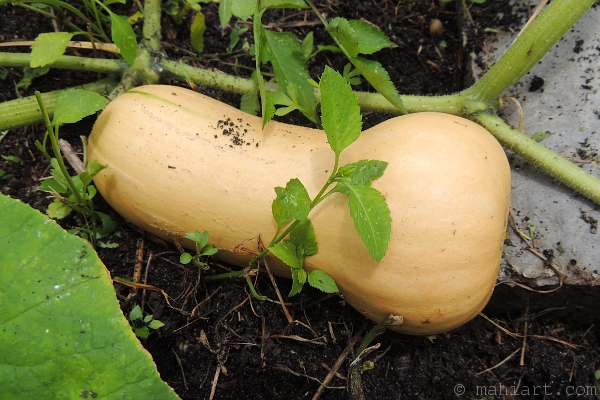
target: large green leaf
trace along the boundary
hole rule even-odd
[[[128,23],[126,18],[109,11],[111,19],[111,32],[112,40],[119,50],[122,56],[128,64],[132,65],[135,60],[137,48],[137,42],[135,34],[132,27]]]
[[[375,189],[368,186],[354,186],[346,182],[346,186],[350,192],[348,205],[356,230],[366,247],[372,258],[379,262],[384,256],[387,250],[390,238],[391,226],[391,220],[390,211],[382,194]]]
[[[311,199],[305,187],[299,179],[295,178],[287,182],[286,187],[275,187],[275,191],[285,211],[285,215],[301,221],[306,220],[310,211]]]
[[[408,113],[403,104],[397,89],[391,81],[388,73],[379,62],[373,60],[369,60],[361,57],[349,58],[352,63],[375,89],[404,114]]]
[[[100,110],[106,105],[107,101],[103,96],[98,93],[78,88],[72,88],[61,92],[56,101],[54,108],[54,114],[52,122],[53,125],[71,123],[77,122],[84,118],[93,114]]]
[[[358,101],[349,84],[338,72],[327,66],[320,81],[321,99],[322,125],[332,150],[338,155],[358,138],[361,132],[362,122]]]
[[[87,242],[66,232],[50,219],[19,201],[0,194],[0,399],[73,399],[94,397],[98,399],[178,399],[177,395],[161,380],[149,354],[142,348],[120,310],[110,279],[105,268]]]

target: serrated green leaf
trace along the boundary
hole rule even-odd
[[[87,196],[85,196],[86,201],[87,200],[91,200],[96,195],[97,191],[97,190],[94,185],[90,185],[88,186],[87,187]]]
[[[372,258],[379,262],[386,253],[390,238],[391,226],[391,218],[390,211],[382,194],[375,189],[367,186],[355,186],[346,184],[350,192],[348,204],[355,228]]]
[[[288,181],[285,188],[280,187],[276,187],[275,190],[277,197],[281,202],[285,209],[285,213],[295,219],[300,221],[307,220],[310,209],[311,199],[306,189],[299,179],[295,178]]]
[[[241,27],[236,23],[233,27],[230,34],[230,40],[228,45],[226,48],[226,52],[231,52],[236,47],[239,42],[241,35],[242,35],[250,29],[246,27]]]
[[[284,116],[288,114],[293,111],[298,110],[298,108],[294,106],[290,106],[292,107],[281,107],[276,109],[275,114],[275,115],[280,116]]]
[[[190,30],[191,46],[199,52],[202,53],[204,48],[204,34],[206,30],[205,18],[203,12],[198,12],[194,17]]]
[[[318,253],[318,246],[315,235],[314,231],[314,227],[310,219],[306,219],[306,220],[299,223],[290,233],[290,241],[295,244],[296,248],[302,248],[301,255],[305,256],[309,256],[314,255]]]
[[[339,53],[343,51],[338,47],[333,45],[317,45],[317,50],[316,52],[313,56],[323,51],[328,51],[334,53]]]
[[[98,241],[96,242],[99,247],[107,249],[112,249],[120,247],[118,246],[120,245],[116,242],[111,242],[107,241],[107,242],[102,241]]]
[[[138,22],[142,20],[144,17],[143,13],[140,11],[136,11],[136,12],[127,18],[127,20],[128,24],[133,25]]]
[[[295,244],[288,240],[284,240],[269,247],[269,251],[275,256],[282,261],[287,265],[294,269],[298,268],[302,268],[302,259],[298,257],[297,252],[297,248]]]
[[[332,149],[338,155],[358,138],[360,134],[362,126],[362,118],[358,101],[349,84],[339,73],[327,66],[323,74],[320,82],[321,98],[322,125]]]
[[[132,321],[136,320],[144,318],[143,317],[143,315],[141,309],[139,305],[136,305],[132,310],[129,315],[130,320]]]
[[[265,95],[263,107],[263,123],[262,127],[264,128],[267,123],[272,120],[276,110],[272,92],[265,92]]]
[[[343,182],[343,180],[348,179],[351,185],[356,186],[370,186],[372,181],[382,176],[388,164],[387,162],[378,160],[361,160],[357,162],[348,164],[340,168],[337,175],[341,179],[335,179],[342,182],[335,188],[340,192],[349,195],[350,191]]]
[[[347,19],[339,17],[336,17],[330,21],[327,27],[328,32],[338,40],[340,45],[349,57],[355,57],[360,53],[359,40],[358,35],[352,27]]]
[[[7,399],[78,399],[92,392],[100,399],[116,398],[157,400],[178,399],[175,393],[161,380],[148,352],[143,349],[120,309],[111,279],[89,243],[66,232],[46,216],[19,201],[0,195],[0,310],[0,355],[1,397]]]
[[[233,15],[239,18],[246,18],[252,16],[255,12],[257,8],[257,0],[232,0],[231,3],[231,11]]]
[[[289,96],[282,92],[272,92],[271,97],[274,105],[282,105],[285,107],[280,107],[276,109],[274,114],[278,116],[283,116],[295,110],[298,110],[298,106]],[[290,85],[291,92],[295,93],[295,86]]]
[[[136,328],[135,327],[134,332],[139,338],[146,339],[147,339],[149,335],[149,330],[147,326],[140,328]]]
[[[286,223],[293,219],[291,215],[287,211],[283,203],[279,198],[275,198],[272,204],[272,214],[279,228],[280,228]]]
[[[52,168],[51,173],[54,177],[55,180],[61,185],[68,189],[68,185],[66,179],[63,174],[59,167],[58,161],[54,158],[51,159],[51,164]]]
[[[227,26],[233,14],[231,9],[232,1],[234,0],[221,0],[219,6],[219,16],[220,26],[223,28]]]
[[[112,12],[108,11],[111,19],[111,36],[114,43],[120,51],[121,56],[125,59],[128,64],[132,65],[136,57],[137,49],[137,42],[135,34],[132,27],[127,21],[127,19]]]
[[[257,86],[250,91],[243,94],[241,98],[240,109],[245,112],[252,115],[257,115],[260,109],[259,90]]]
[[[301,44],[301,47],[302,53],[305,59],[308,60],[311,55],[312,55],[314,46],[314,35],[313,31],[310,31],[305,37]]]
[[[292,276],[292,287],[288,295],[290,297],[291,297],[302,291],[303,286],[307,279],[307,274],[305,270],[301,268],[296,268],[291,270]]]
[[[407,114],[408,112],[404,106],[397,90],[393,83],[391,81],[387,72],[379,62],[362,58],[362,56],[350,59],[351,63],[356,67],[369,83],[394,106],[399,109],[402,113]]]
[[[118,223],[112,219],[109,215],[101,212],[96,211],[96,216],[100,217],[101,225],[96,227],[95,235],[96,233],[96,238],[100,238],[110,234],[114,232],[118,227]]]
[[[63,55],[69,42],[74,35],[74,33],[62,32],[52,32],[50,33],[43,33],[37,36],[32,46],[30,65],[33,68],[42,67],[53,62]]]
[[[103,165],[96,160],[91,160],[87,163],[86,168],[87,172],[89,173],[92,178],[107,167],[106,165]]]
[[[55,126],[59,124],[72,123],[77,122],[86,117],[92,115],[103,108],[106,104],[107,100],[101,95],[95,92],[89,91],[82,89],[69,89],[60,93],[56,101],[52,123]]]
[[[323,271],[319,270],[312,270],[308,275],[308,283],[313,287],[320,290],[325,293],[335,293],[339,291],[339,290],[333,278]]]
[[[390,48],[397,47],[397,45],[390,41],[386,35],[375,26],[367,22],[360,20],[351,20],[347,22],[354,31],[358,38],[359,53],[364,54],[372,54],[384,48]]]
[[[269,61],[273,66],[277,81],[281,88],[298,106],[305,116],[314,121],[316,120],[316,102],[314,94],[314,90],[309,82],[310,76],[308,70],[306,58],[304,57],[301,44],[296,35],[290,32],[277,32],[266,30],[264,32],[265,41],[264,52],[265,59]],[[292,95],[292,91],[298,95]]]

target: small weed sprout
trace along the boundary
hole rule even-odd
[[[186,265],[192,262],[192,264],[201,269],[206,270],[208,269],[208,264],[201,258],[213,255],[219,250],[214,244],[208,244],[209,234],[206,230],[202,233],[195,231],[186,233],[186,237],[195,242],[196,246],[196,253],[195,255],[185,252],[180,255],[180,262]]]
[[[132,328],[135,334],[140,338],[147,339],[150,333],[150,329],[155,330],[160,328],[165,325],[160,320],[154,319],[152,314],[150,314],[145,317],[143,317],[142,311],[139,305],[136,305],[130,313],[129,317]]]

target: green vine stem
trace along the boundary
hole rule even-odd
[[[40,122],[42,118],[36,97],[30,96],[19,99],[0,103],[0,114],[2,117],[0,120],[0,131],[11,129]],[[75,87],[103,94],[110,92],[117,84],[116,80],[112,78],[106,78],[99,81]],[[60,93],[66,89],[62,89],[56,91],[48,92],[41,95],[43,102],[50,116],[53,115],[54,105]]]
[[[110,74],[122,74],[128,67],[124,60],[99,59],[73,56],[62,56],[51,63],[47,64],[48,67],[62,69],[77,70]],[[18,53],[0,52],[0,66],[7,67],[25,67],[30,65],[31,55],[28,53]]]
[[[474,120],[491,132],[502,145],[518,154],[574,190],[580,193],[597,204],[600,204],[600,180],[554,152],[518,131],[510,127],[507,123],[494,113],[486,112],[474,115]]]
[[[513,85],[535,66],[538,62],[591,6],[596,0],[553,0],[521,34],[501,58],[481,79],[468,89],[462,92],[462,95],[477,102],[494,103],[503,92]]]
[[[144,10],[143,39],[143,45],[149,49],[157,52],[162,49],[161,40],[161,4],[160,0],[146,0]]]

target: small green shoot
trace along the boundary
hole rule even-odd
[[[251,261],[250,266],[269,251],[291,268],[293,282],[289,297],[299,293],[306,282],[326,293],[338,292],[338,288],[332,278],[323,271],[314,270],[309,273],[304,270],[305,257],[317,254],[318,246],[313,225],[308,217],[311,210],[328,196],[337,193],[348,196],[348,204],[355,228],[370,254],[378,262],[385,255],[390,237],[391,225],[390,211],[382,194],[375,189],[370,187],[372,180],[379,178],[387,166],[387,162],[375,160],[363,160],[339,167],[340,153],[358,139],[362,128],[362,120],[358,103],[349,83],[342,75],[327,66],[320,81],[322,123],[326,136],[335,156],[333,171],[321,190],[312,201],[302,182],[296,178],[289,180],[285,187],[275,187],[276,197],[272,204],[272,213],[277,225],[277,231],[267,248]]]
[[[143,339],[147,339],[150,333],[150,329],[157,330],[165,325],[160,320],[154,319],[152,314],[143,317],[142,311],[139,305],[136,305],[132,310],[129,315],[129,317],[133,331],[138,337]]]
[[[32,84],[34,79],[38,77],[42,76],[46,74],[50,71],[49,67],[32,68],[26,65],[23,69],[23,76],[20,81],[16,85],[17,89],[27,90]]]
[[[537,132],[532,135],[532,139],[537,142],[541,142],[542,141],[547,137],[547,133],[545,132]]]
[[[235,23],[230,34],[230,40],[229,44],[226,48],[226,52],[232,52],[239,42],[242,35],[248,31],[250,29],[247,27],[242,27]]]
[[[219,250],[214,244],[208,244],[209,238],[209,232],[205,230],[203,233],[196,231],[186,233],[186,237],[196,243],[196,253],[195,255],[185,252],[180,255],[180,262],[185,265],[189,264],[191,262],[195,266],[206,271],[209,268],[207,263],[202,258],[213,255]]]
[[[385,256],[390,238],[391,226],[391,215],[383,194],[370,186],[373,180],[381,177],[387,166],[387,162],[378,160],[362,160],[339,167],[340,153],[357,140],[362,131],[362,119],[357,99],[347,79],[333,69],[326,67],[319,84],[321,95],[321,121],[330,146],[334,153],[334,164],[331,174],[317,195],[312,199],[302,182],[296,178],[289,180],[285,187],[275,187],[276,196],[272,203],[272,214],[277,226],[276,233],[266,248],[253,258],[245,270],[208,277],[207,280],[211,281],[239,276],[244,276],[254,297],[261,300],[266,298],[256,292],[247,272],[257,262],[269,252],[291,268],[292,286],[289,297],[299,293],[306,283],[326,293],[338,292],[338,287],[332,278],[323,271],[315,270],[308,272],[303,268],[307,257],[317,254],[318,246],[313,225],[309,217],[310,211],[329,196],[335,194],[348,196],[349,211],[356,230],[372,258],[378,262]],[[191,256],[187,255],[184,260],[189,262]],[[201,244],[206,244],[208,240],[206,236]]]
[[[20,157],[16,156],[6,156],[2,155],[2,158],[6,160],[14,163],[20,166],[23,166],[23,161]]]
[[[204,34],[206,30],[205,15],[201,12],[197,12],[193,20],[192,24],[190,28],[190,36],[192,47],[200,53],[202,53],[204,49]]]
[[[528,229],[529,231],[529,235],[532,239],[533,238],[536,231],[537,227],[533,225],[531,225],[531,227],[530,225]]]
[[[69,89],[59,95],[56,102],[52,122],[49,117],[40,95],[36,91],[36,97],[46,123],[47,130],[41,142],[36,140],[35,145],[50,162],[52,167],[51,171],[52,177],[42,182],[39,189],[52,193],[56,198],[50,205],[47,212],[50,217],[57,219],[65,218],[73,211],[78,213],[90,227],[82,230],[83,235],[92,241],[112,233],[117,227],[116,223],[106,214],[99,212],[94,209],[93,199],[97,191],[92,184],[92,178],[106,167],[93,160],[87,163],[86,170],[72,177],[68,172],[58,144],[60,125],[67,123],[73,123],[93,114],[105,106],[106,100],[99,94],[81,89]],[[54,157],[49,154],[45,148],[49,139]]]

